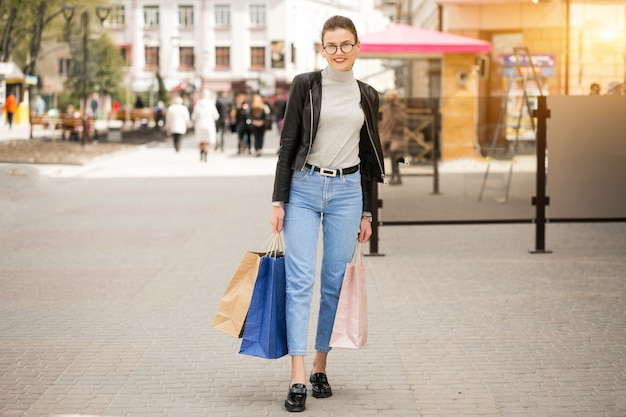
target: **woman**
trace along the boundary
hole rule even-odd
[[[189,121],[190,123],[190,115],[187,107],[183,103],[183,99],[180,97],[175,97],[173,103],[173,104],[168,107],[167,112],[165,127],[167,134],[171,134],[173,139],[174,148],[176,152],[180,152],[180,143],[182,136],[186,134]]]
[[[238,95],[236,103],[235,120],[236,132],[238,136],[238,154],[250,153],[250,141],[251,127],[250,110],[246,95]]]
[[[209,149],[209,144],[215,144],[217,140],[217,133],[216,122],[219,116],[215,101],[212,99],[211,94],[208,90],[203,90],[201,100],[198,101],[194,107],[192,115],[192,119],[194,123],[194,130],[200,153],[200,161],[207,162],[207,157]]]
[[[17,110],[18,104],[15,95],[9,94],[6,98],[5,102],[4,102],[2,110],[6,112],[7,119],[10,129],[12,129],[13,122],[14,118],[14,115]]]
[[[346,264],[350,262],[357,240],[366,243],[372,234],[371,224],[373,205],[372,193],[375,181],[384,182],[384,169],[382,151],[378,135],[377,119],[379,99],[376,90],[366,84],[354,79],[352,70],[360,45],[354,23],[346,17],[333,16],[323,25],[321,51],[329,64],[324,70],[297,75],[292,83],[282,132],[273,193],[272,213],[270,221],[274,232],[284,231],[287,286],[286,308],[288,348],[292,366],[290,387],[284,407],[289,411],[304,411],[307,395],[304,357],[306,353],[309,316],[316,270],[317,239],[321,222],[323,234],[323,260],[321,268],[321,296],[315,346],[316,352],[310,377],[313,397],[322,398],[332,396],[332,390],[326,375],[327,355],[341,286]]]
[[[389,184],[392,185],[401,185],[401,179],[399,169],[399,163],[403,160],[403,156],[406,148],[404,131],[406,124],[405,106],[399,101],[397,92],[393,90],[385,92],[384,99],[385,103],[381,107],[381,120],[379,125],[380,137],[384,148],[391,160],[392,168],[391,178]]]
[[[270,115],[266,112],[266,105],[261,94],[253,94],[250,113],[251,125],[251,132],[254,138],[255,156],[259,157],[261,155],[261,151],[263,147],[264,138],[266,127],[266,121]]]

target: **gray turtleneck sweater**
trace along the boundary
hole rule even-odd
[[[322,97],[320,118],[315,140],[307,161],[309,164],[326,168],[347,168],[359,164],[359,145],[360,131],[364,121],[364,114],[360,106],[360,90],[351,70],[345,72],[336,70],[329,66],[322,71]]]

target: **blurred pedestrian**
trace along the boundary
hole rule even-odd
[[[403,161],[403,157],[406,147],[404,130],[406,125],[406,119],[405,108],[398,98],[398,93],[394,90],[388,90],[384,96],[384,103],[381,107],[381,119],[379,123],[379,132],[383,150],[391,160],[392,170],[391,177],[389,185],[400,185],[402,181],[400,176],[399,167],[400,162]]]
[[[215,149],[217,152],[218,148],[222,153],[224,149],[224,135],[227,128],[227,124],[229,120],[232,104],[227,96],[227,92],[223,91],[218,96],[216,103],[217,110],[219,114],[219,118],[216,123],[216,127],[218,132],[217,140],[215,144]]]
[[[287,100],[283,97],[279,97],[274,104],[274,110],[275,120],[277,128],[279,135],[282,131],[282,127],[285,115],[286,108],[286,104]]]
[[[268,121],[269,119],[271,124],[271,114],[269,114],[268,107],[260,94],[254,94],[252,98],[251,111],[250,109],[251,131],[254,141],[255,157],[260,157],[263,146],[267,120]]]
[[[291,364],[290,388],[284,404],[287,411],[304,412],[307,395],[305,362],[311,305],[316,275],[318,236],[322,227],[323,249],[321,265],[320,303],[315,344],[316,351],[309,380],[314,398],[324,398],[333,395],[326,375],[327,355],[345,269],[355,252],[357,241],[367,242],[372,234],[371,219],[374,208],[373,195],[374,183],[384,181],[384,164],[377,126],[379,95],[374,88],[354,78],[353,65],[359,52],[360,43],[353,22],[344,16],[333,16],[323,25],[320,51],[326,59],[327,67],[323,70],[298,75],[293,79],[282,132],[274,185],[271,222],[273,232],[284,231],[285,248],[287,341]]]
[[[140,95],[136,95],[134,106],[135,109],[143,109],[145,106],[143,101]]]
[[[251,124],[252,122],[250,114],[250,107],[247,100],[247,95],[242,94],[237,97],[237,105],[235,115],[236,132],[238,137],[238,154],[250,153],[251,131]]]
[[[213,99],[209,90],[203,90],[201,99],[195,105],[192,114],[192,120],[194,123],[194,131],[200,153],[200,160],[206,162],[210,145],[215,145],[217,141],[217,137],[216,122],[220,116],[216,106],[216,103]]]
[[[35,101],[35,113],[40,116],[45,114],[45,109],[46,105],[44,100],[41,95],[37,94]]]
[[[15,111],[17,110],[17,100],[15,95],[11,93],[7,96],[2,109],[6,112],[8,124],[10,129],[12,129]]]
[[[594,82],[590,86],[590,90],[589,95],[600,95],[601,91],[601,88],[599,84]]]
[[[180,152],[180,142],[183,135],[186,134],[190,120],[190,115],[187,107],[183,105],[183,101],[181,97],[176,97],[173,102],[173,104],[168,107],[165,128],[167,134],[171,134],[173,139],[173,144],[176,152]]]
[[[98,118],[99,98],[99,94],[97,93],[93,93],[92,98],[91,96],[90,106],[93,118]]]
[[[155,106],[154,107],[154,112],[155,124],[158,129],[164,125],[165,115],[165,105],[163,101],[159,100]]]

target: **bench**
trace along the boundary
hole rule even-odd
[[[30,114],[30,124],[34,126],[37,125],[43,126],[44,128],[48,128],[55,125],[55,123],[49,116],[45,115]]]
[[[76,115],[60,114],[55,128],[62,130],[62,139],[65,140],[67,135],[69,136],[69,140],[74,140],[79,141],[80,139],[79,135],[83,133],[83,120],[81,116]],[[90,116],[87,120],[87,135],[94,133],[97,139],[97,132],[94,132],[94,119]]]
[[[130,122],[134,125],[140,124],[146,125],[153,124],[157,123],[156,117],[154,109],[148,108],[136,109],[132,108],[129,113],[125,110],[111,111],[109,115],[109,120],[121,120],[125,122]]]

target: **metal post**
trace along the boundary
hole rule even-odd
[[[374,204],[372,215],[372,235],[370,239],[370,253],[364,256],[384,256],[384,254],[378,254],[378,242],[379,220],[379,209],[382,208],[382,200],[378,200],[378,183],[374,181],[372,192],[372,197]]]
[[[85,146],[87,140],[88,128],[87,101],[87,73],[88,51],[89,15],[87,11],[83,11],[81,15],[81,23],[83,39],[83,59],[81,75],[82,103],[82,128],[83,128],[81,140],[81,145]]]
[[[440,144],[438,139],[439,137],[437,130],[437,122],[439,115],[439,104],[437,101],[437,104],[433,106],[431,104],[432,112],[432,119],[430,127],[431,138],[433,145],[432,153],[433,161],[433,190],[432,195],[439,195],[439,180],[438,161],[440,154]]]
[[[537,150],[536,194],[532,199],[532,204],[536,206],[536,216],[535,223],[536,227],[535,248],[531,253],[552,253],[545,250],[545,242],[546,206],[549,205],[549,198],[546,194],[546,175],[545,162],[547,139],[547,128],[546,119],[550,117],[550,111],[547,107],[547,102],[546,98],[543,94],[538,97],[538,109],[533,111],[532,116],[537,118],[536,142]]]

